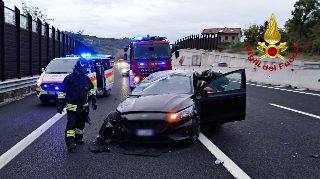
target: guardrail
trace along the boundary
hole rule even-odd
[[[304,62],[304,65],[318,65],[320,69],[320,62]]]
[[[29,87],[29,93],[31,89],[31,86],[36,85],[37,81],[37,80],[39,77],[38,75],[37,77],[33,77],[20,79],[16,80],[10,80],[2,82],[0,82],[0,102],[3,102],[4,100],[4,93],[7,92],[20,89],[27,87]],[[23,93],[22,90],[21,93]]]

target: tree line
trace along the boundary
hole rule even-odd
[[[292,52],[295,45],[299,46],[299,52],[309,53],[320,54],[320,2],[317,0],[298,0],[294,5],[294,9],[291,13],[292,17],[287,21],[285,23],[284,28],[278,28],[281,36],[281,42],[287,42],[288,50]],[[264,34],[268,27],[268,20],[264,24],[260,25],[256,24],[252,24],[246,29],[244,29],[245,43],[250,44],[256,46],[258,42],[264,42]]]

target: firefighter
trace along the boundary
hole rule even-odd
[[[57,112],[62,114],[64,106],[64,101],[66,102],[67,116],[68,120],[65,132],[65,141],[69,152],[76,148],[76,144],[80,145],[84,143],[83,138],[85,123],[86,122],[90,123],[90,119],[88,115],[89,114],[88,95],[92,98],[92,106],[93,110],[97,110],[96,95],[94,86],[89,77],[86,75],[90,69],[90,65],[88,61],[84,58],[80,58],[76,63],[72,73],[70,75],[66,76],[60,87],[58,98],[58,105]]]
[[[204,85],[211,82],[212,80],[217,79],[214,81],[216,82],[210,83],[212,84],[208,86],[212,88],[213,88],[215,92],[220,92],[224,91],[229,83],[229,80],[225,77],[220,77],[219,79],[218,77],[222,75],[221,73],[217,73],[212,71],[210,69],[202,72],[201,75],[197,72],[194,73],[194,81],[195,93],[196,93],[203,88]]]

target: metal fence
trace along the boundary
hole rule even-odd
[[[80,54],[81,52],[94,53],[94,51],[85,45],[52,26],[51,29],[47,23],[42,23],[39,19],[36,21],[32,20],[30,13],[26,16],[20,14],[20,11],[17,7],[13,10],[4,6],[4,2],[0,0],[0,81],[4,81],[8,79],[21,79],[21,77],[30,77],[41,74],[41,68],[45,68],[52,58],[61,57],[72,54]]]
[[[200,50],[198,49],[209,50],[217,50],[218,42],[217,37],[215,37],[215,34],[200,34],[196,35],[191,35],[183,38],[176,41],[175,44],[179,45],[180,50],[181,49],[185,49],[189,48],[191,49],[195,49]]]

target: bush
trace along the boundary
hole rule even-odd
[[[229,47],[230,48],[232,49],[239,48],[243,47],[243,44],[240,42],[234,42],[230,44]]]
[[[288,53],[286,52],[280,52],[279,54],[283,56],[287,56]]]

